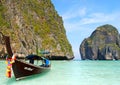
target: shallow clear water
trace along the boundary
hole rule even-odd
[[[52,67],[50,71],[45,73],[33,76],[30,77],[22,80],[18,81],[15,80],[14,75],[12,75],[12,78],[8,79],[5,75],[6,68],[5,61],[0,61],[0,85],[119,85],[120,81],[120,61],[52,61]]]

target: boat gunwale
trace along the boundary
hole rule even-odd
[[[44,67],[33,64],[29,63],[28,62],[16,59],[16,61],[18,61],[28,65],[30,65],[37,68],[46,69],[48,69],[52,66],[46,67]]]

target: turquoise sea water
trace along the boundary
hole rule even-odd
[[[52,67],[50,71],[49,72],[37,75],[18,81],[15,80],[14,75],[12,75],[12,78],[8,79],[5,75],[6,68],[5,61],[0,61],[0,85],[119,85],[120,81],[120,61],[52,61]]]

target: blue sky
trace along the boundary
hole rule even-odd
[[[51,0],[54,5],[56,10],[60,16],[62,16],[64,24],[64,26],[66,30],[67,37],[69,41],[72,46],[73,51],[76,59],[80,59],[79,47],[81,43],[85,38],[89,37],[92,32],[99,26],[106,24],[110,24],[117,28],[120,33],[120,0]]]

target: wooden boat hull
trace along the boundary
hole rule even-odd
[[[31,64],[20,60],[16,59],[12,66],[13,72],[15,76],[16,80],[18,80],[22,78],[36,74],[39,74],[43,72],[43,71],[47,71],[50,70],[50,67],[43,67]]]

